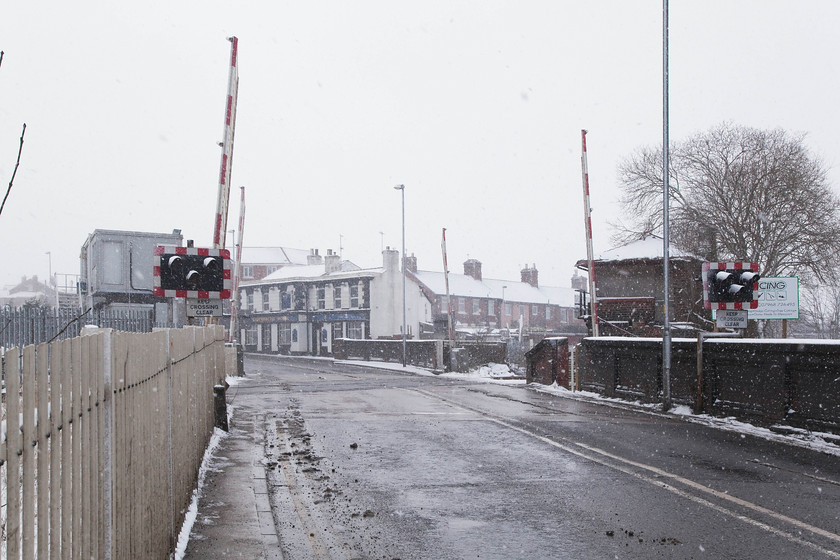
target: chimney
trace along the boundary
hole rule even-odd
[[[587,291],[588,281],[587,277],[578,274],[576,269],[572,278],[571,279],[571,286],[574,290]]]
[[[531,268],[526,264],[524,269],[521,270],[521,282],[529,284],[534,287],[538,289],[538,272],[535,265]]]
[[[411,256],[405,258],[405,266],[406,270],[414,274],[418,273],[417,272],[417,259],[413,252]]]
[[[310,253],[307,257],[307,265],[318,265],[323,263],[323,258],[319,254],[319,249],[310,249]]]
[[[334,272],[339,271],[341,267],[341,257],[333,252],[334,251],[328,248],[327,254],[324,258],[325,264],[325,272],[328,274]]]
[[[386,271],[395,270],[399,270],[399,251],[390,248],[390,246],[386,246],[385,250],[382,252],[383,256],[383,267]]]
[[[463,263],[464,269],[464,274],[473,278],[476,280],[481,281],[482,279],[482,269],[481,271],[482,263],[475,259],[469,259]]]

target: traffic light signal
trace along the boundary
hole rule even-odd
[[[226,299],[230,297],[230,266],[229,251],[221,250],[158,246],[155,250],[160,262],[155,267],[155,295],[163,297],[216,298]]]
[[[755,309],[759,302],[753,299],[753,292],[756,284],[760,277],[757,263],[740,262],[722,263],[703,263],[704,303],[707,309]]]

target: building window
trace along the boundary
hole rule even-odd
[[[343,329],[344,322],[336,322],[332,324],[332,336],[333,340],[344,338]]]
[[[268,266],[267,269],[267,275],[272,274],[272,273],[277,271],[279,268],[278,266]]]
[[[490,316],[494,316],[495,314],[495,302],[492,300],[488,300],[488,315]]]
[[[447,296],[442,296],[440,299],[440,312],[443,313],[447,313],[449,312],[449,308]]]
[[[270,307],[269,306],[269,291],[267,290],[262,293],[262,311],[269,311]]]
[[[262,338],[262,350],[266,351],[270,351],[271,347],[271,325],[267,324],[263,324],[261,332]]]
[[[317,309],[325,309],[325,301],[326,303],[325,294],[325,288],[326,287],[322,286],[317,288]]]
[[[360,308],[359,301],[359,288],[358,284],[354,284],[350,286],[350,308]]]
[[[363,322],[359,321],[353,321],[348,323],[348,327],[347,338],[352,339],[364,339]]]
[[[537,315],[539,311],[538,310],[538,306],[536,305],[532,305],[531,312],[532,315]]]
[[[290,309],[292,305],[292,296],[288,291],[283,291],[280,298],[281,300],[281,309]]]
[[[504,312],[506,316],[511,316],[512,314],[512,304],[510,303],[506,303]]]
[[[279,326],[279,340],[280,344],[290,344],[291,340],[291,323],[281,323]]]
[[[247,303],[248,307],[247,307],[250,312],[254,312],[254,292],[249,292],[247,298]]]
[[[480,300],[476,299],[472,299],[472,312],[475,316],[480,314]]]
[[[257,344],[258,336],[257,325],[254,325],[245,331],[245,344],[249,346],[254,346]]]
[[[242,269],[242,277],[247,279],[254,278],[253,266],[244,266],[243,264]]]
[[[334,309],[341,309],[342,305],[342,285],[333,285]]]
[[[466,314],[465,308],[466,304],[465,302],[465,298],[459,296],[458,301],[458,312],[462,314]]]

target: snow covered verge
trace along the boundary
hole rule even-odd
[[[676,406],[666,413],[661,410],[661,404],[634,402],[605,397],[597,393],[585,391],[572,391],[556,384],[550,386],[538,384],[528,385],[532,389],[566,398],[595,402],[606,405],[634,409],[648,414],[669,417],[678,417],[686,421],[745,435],[750,435],[770,441],[794,445],[840,457],[840,437],[834,434],[810,431],[781,426],[777,430],[759,427],[737,420],[733,417],[716,417],[705,414],[695,414],[690,407],[683,405]]]
[[[192,498],[178,537],[174,559],[183,560],[193,526],[197,518],[198,512],[198,502],[203,492],[206,475],[211,469],[215,454],[222,441],[227,437],[228,433],[216,428],[205,451],[200,468],[196,487],[193,491]],[[245,377],[226,377],[226,381],[229,386],[234,386],[244,381]],[[229,404],[227,408],[228,423],[230,424],[235,408]]]
[[[507,365],[492,363],[466,373],[451,372],[435,373],[429,370],[415,366],[407,366],[403,368],[402,364],[377,361],[336,360],[336,363],[356,365],[389,370],[406,372],[418,375],[465,380],[473,380],[516,385],[525,385],[525,379]]]

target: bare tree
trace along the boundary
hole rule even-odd
[[[672,147],[670,175],[671,238],[677,247],[712,260],[742,260],[758,262],[763,276],[774,276],[807,274],[822,282],[833,278],[840,250],[840,202],[827,184],[826,171],[821,162],[810,154],[804,144],[804,135],[792,135],[781,129],[762,130],[725,123],[707,132],[698,134]],[[632,222],[618,225],[623,241],[662,231],[662,148],[643,148],[619,165],[624,215],[632,217]]]
[[[0,205],[0,215],[2,211],[10,194],[17,171],[20,164],[21,153],[23,147],[26,125],[24,122],[22,133],[21,131],[19,150],[15,166],[5,194]],[[0,50],[0,65],[1,67],[4,54],[4,52]]]
[[[800,337],[831,339],[840,339],[840,286],[831,284],[815,286],[805,281],[801,287],[801,297],[800,302],[801,306],[800,317],[792,326],[792,331],[795,336]]]

